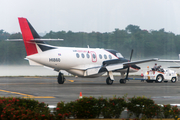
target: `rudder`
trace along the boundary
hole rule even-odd
[[[40,38],[40,37],[32,26],[28,21],[26,18],[18,18],[20,27],[22,34],[23,39],[27,54],[27,56],[38,53],[38,51],[36,47],[35,43],[34,43],[29,40],[32,40],[36,38]]]

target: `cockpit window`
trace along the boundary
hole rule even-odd
[[[107,51],[111,53],[115,56],[119,58],[123,58],[124,57],[120,54],[122,53],[117,52],[116,50],[110,49],[106,49]]]
[[[123,58],[123,57],[120,53],[116,53],[116,56],[119,58]]]

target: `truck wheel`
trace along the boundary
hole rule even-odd
[[[162,82],[164,78],[163,79],[163,75],[159,74],[161,75],[159,75],[156,77],[156,81],[157,83],[161,83]]]
[[[171,80],[172,83],[175,83],[176,81],[176,77],[173,77]]]

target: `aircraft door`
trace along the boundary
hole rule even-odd
[[[91,53],[92,61],[93,62],[97,62],[97,57],[95,52],[93,51],[89,52]]]

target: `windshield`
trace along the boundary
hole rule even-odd
[[[116,53],[116,56],[119,58],[123,58],[123,57],[120,53]]]

